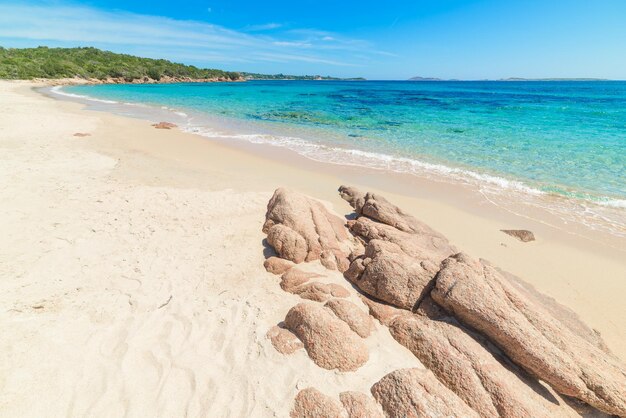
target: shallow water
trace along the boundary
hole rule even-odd
[[[104,99],[112,105],[122,103],[147,104],[176,112],[177,121],[187,129],[201,134],[284,146],[315,159],[343,164],[353,164],[423,175],[433,174],[486,185],[491,189],[533,195],[560,196],[571,203],[570,208],[562,199],[552,202],[563,210],[612,222],[615,213],[620,216],[626,208],[626,82],[416,82],[254,81],[243,83],[176,84],[148,85],[105,85],[64,87],[62,92]],[[614,213],[598,213],[597,205],[616,209]],[[624,227],[619,219],[607,228],[617,231]]]

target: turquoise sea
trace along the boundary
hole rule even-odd
[[[357,164],[424,175],[451,176],[461,181],[486,183],[505,192],[561,196],[586,207],[603,206],[626,210],[626,82],[608,81],[501,82],[493,81],[456,82],[324,81],[253,81],[242,83],[71,86],[61,89],[66,94],[96,98],[112,103],[141,104],[172,111],[186,129],[209,136],[218,134],[231,139],[270,143],[291,148],[312,158],[345,164]]]

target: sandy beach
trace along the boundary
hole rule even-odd
[[[313,162],[284,149],[248,144],[227,144],[180,131],[153,129],[151,122],[87,110],[80,104],[52,99],[33,90],[34,83],[1,81],[0,86],[0,231],[0,416],[134,416],[288,416],[297,391],[313,385],[332,395],[348,390],[367,392],[373,383],[399,367],[424,367],[379,324],[367,340],[370,359],[356,374],[331,371],[316,366],[302,350],[289,356],[279,355],[265,335],[301,298],[281,290],[278,277],[265,271],[262,227],[267,203],[277,187],[292,188],[327,202],[340,215],[351,211],[336,191],[343,183],[379,193],[442,234],[472,256],[484,258],[518,276],[578,314],[585,323],[600,333],[615,356],[626,362],[626,246],[623,239],[573,225],[565,225],[543,213],[518,213],[494,204],[472,190],[398,174]],[[503,229],[530,229],[538,240],[525,244],[499,231]],[[347,285],[340,272],[329,274],[330,282]],[[349,300],[364,306],[353,290]],[[317,262],[306,268],[324,270]]]

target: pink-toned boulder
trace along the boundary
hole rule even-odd
[[[345,299],[331,299],[324,305],[328,308],[340,319],[346,323],[353,331],[363,338],[367,338],[371,333],[373,324],[370,316],[355,304]]]
[[[350,267],[345,273],[345,277],[370,296],[400,308],[412,310],[431,289],[433,280],[439,269],[440,262],[456,251],[443,236],[404,212],[381,197],[373,194],[363,194],[356,189],[342,186],[340,193],[354,208],[359,218],[348,223],[351,232],[365,244],[364,255],[352,255]]]
[[[410,314],[397,317],[390,325],[390,332],[395,339],[410,350],[447,388],[451,390],[482,417],[504,418],[541,417],[573,417],[578,415],[573,409],[543,386],[509,363],[496,349],[489,349],[487,341],[465,329],[453,319],[433,320],[421,315]]]
[[[351,220],[346,223],[353,235],[365,242],[376,240],[386,241],[397,245],[405,253],[410,256],[417,257],[424,257],[424,255],[437,258],[445,257],[456,252],[456,250],[443,235],[431,230],[427,233],[411,232],[404,232],[394,227],[369,218],[362,215],[355,220]]]
[[[318,302],[325,302],[333,298],[347,298],[350,294],[348,290],[341,286],[333,283],[310,282],[297,287],[298,288],[293,289],[292,293],[299,295],[301,298]]]
[[[280,275],[292,268],[295,264],[289,260],[283,259],[279,257],[268,257],[264,262],[264,266],[267,271],[276,275]]]
[[[340,400],[347,413],[348,418],[384,418],[384,415],[380,406],[369,396],[360,392],[348,391],[340,393]]]
[[[534,235],[531,231],[527,230],[502,230],[500,231],[504,233],[517,239],[522,242],[530,242],[535,240],[535,236]]]
[[[161,121],[163,122],[156,123],[151,125],[157,129],[164,129],[168,130],[177,127],[177,125],[173,123],[167,122]]]
[[[304,195],[280,187],[275,192],[268,204],[265,222],[262,229],[267,235],[267,240],[280,256],[296,263],[318,260],[327,268],[341,271],[345,271],[349,264],[348,257],[354,245],[353,240],[345,226],[345,221],[333,214],[320,202]]]
[[[438,264],[431,260],[415,258],[407,255],[397,244],[381,240],[372,240],[366,246],[364,257],[355,259],[345,273],[345,277],[367,294],[397,307],[410,310],[430,291],[433,279],[438,270]]]
[[[292,293],[296,293],[295,290],[300,286],[306,283],[310,280],[314,278],[318,278],[323,277],[316,273],[307,272],[303,271],[298,268],[294,267],[286,271],[281,277],[281,281],[280,285],[283,290]]]
[[[371,193],[362,193],[359,189],[348,186],[340,186],[339,190],[340,196],[352,206],[358,216],[365,216],[369,218],[391,226],[401,231],[414,233],[415,232],[423,232],[430,229],[428,226],[418,221],[411,216],[403,212],[401,209],[387,201],[384,197]]]
[[[447,243],[447,239],[424,223],[415,218],[389,202],[382,196],[372,193],[364,193],[354,187],[342,186],[339,189],[340,196],[352,206],[357,215],[366,217],[379,222],[390,226],[400,231],[441,239]]]
[[[284,328],[278,326],[274,326],[267,332],[267,338],[269,338],[272,344],[277,351],[283,354],[291,354],[299,349],[304,347],[303,343],[297,338],[297,336],[290,331]]]
[[[290,309],[285,319],[286,326],[302,341],[309,356],[318,366],[328,369],[337,369],[341,371],[353,371],[362,366],[369,358],[368,350],[362,339],[350,329],[346,323],[340,320],[329,310],[320,305],[309,303],[301,303]]]
[[[310,387],[302,390],[296,396],[293,408],[290,414],[291,418],[345,418],[344,412],[340,403],[314,388]]]
[[[413,369],[402,369],[392,372],[385,376],[371,388],[371,392],[382,408],[386,416],[390,418],[452,417],[476,418],[480,416],[454,393],[448,389],[428,370],[415,368]]]
[[[604,412],[626,417],[626,368],[614,357],[604,351],[588,339],[576,334],[569,326],[553,317],[549,311],[531,300],[500,272],[488,264],[474,259],[464,254],[458,254],[444,260],[431,295],[433,299],[451,313],[460,321],[485,335],[516,363],[530,373],[549,384],[559,393],[577,398]]]
[[[341,286],[333,283],[309,282],[310,279],[324,277],[318,274],[306,272],[294,267],[287,271],[281,278],[281,288],[286,291],[300,296],[301,298],[320,302],[324,302],[334,297],[346,298],[350,295],[348,290]]]
[[[308,245],[306,239],[296,231],[289,227],[282,224],[277,224],[263,230],[267,233],[267,242],[271,245],[281,258],[287,259],[298,264],[304,262],[308,257]]]
[[[521,297],[528,299],[530,303],[537,305],[546,311],[563,325],[576,335],[586,340],[590,343],[606,353],[612,355],[612,354],[598,331],[591,328],[584,323],[574,311],[567,307],[558,303],[555,299],[539,292],[533,286],[516,276],[494,266],[492,266],[498,272],[519,292]],[[482,263],[491,266],[491,264],[485,260],[481,260]]]

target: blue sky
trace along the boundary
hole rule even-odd
[[[404,79],[414,76],[467,79],[519,77],[588,77],[626,79],[626,0],[486,0],[340,1],[258,1],[188,0],[176,2],[160,0],[18,1],[0,0],[0,45],[7,47],[47,46],[95,46],[104,49],[222,69],[271,73],[316,74],[343,76],[362,76],[372,79]]]

